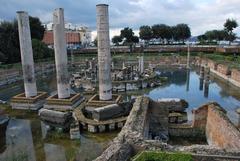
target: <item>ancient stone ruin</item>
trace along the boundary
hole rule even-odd
[[[216,103],[209,103],[204,105],[193,111],[193,123],[184,125],[172,124],[168,122],[169,109],[163,103],[154,101],[146,97],[141,96],[137,98],[130,113],[124,126],[121,131],[111,144],[95,161],[127,161],[137,153],[146,150],[156,150],[172,152],[183,152],[190,153],[195,159],[200,160],[216,159],[217,158],[224,160],[236,159],[235,160],[240,159],[240,154],[239,150],[240,146],[240,132],[230,121],[227,117],[225,111]],[[171,139],[171,137],[186,138],[193,138],[197,139],[202,138],[207,140],[207,145],[178,146],[169,144],[163,139],[167,136]],[[156,137],[151,137],[153,133]]]

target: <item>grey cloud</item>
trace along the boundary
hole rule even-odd
[[[110,24],[111,28],[122,28],[128,26],[137,29],[142,25],[152,25],[158,23],[163,23],[171,25],[174,25],[178,23],[186,23],[191,26],[193,35],[201,34],[207,30],[218,28],[219,29],[223,28],[223,24],[228,17],[237,19],[240,24],[240,11],[238,8],[239,0],[162,0],[50,0],[46,1],[28,0],[2,0],[0,8],[0,19],[13,19],[17,10],[27,10],[31,16],[39,16],[42,21],[51,21],[52,17],[52,11],[56,8],[61,7],[65,9],[65,20],[77,24],[84,24],[90,26],[90,28],[95,29],[96,23],[96,4],[101,3],[105,3],[109,4]],[[239,32],[239,29],[235,31]]]

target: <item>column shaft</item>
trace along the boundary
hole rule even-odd
[[[108,100],[112,99],[112,90],[111,71],[111,58],[110,49],[109,30],[109,24],[108,9],[108,5],[102,4],[99,5],[98,4],[96,8],[97,12],[97,25],[98,45],[98,55],[99,75],[99,94],[100,100]]]
[[[57,10],[56,8],[53,14],[53,27],[54,41],[55,59],[57,78],[57,84],[58,98],[66,98],[70,97],[70,89],[69,78],[67,62],[67,58],[66,41],[65,35],[64,20],[64,12],[62,8],[58,8]]]
[[[32,97],[37,95],[36,80],[35,81],[34,66],[33,57],[32,46],[30,30],[29,19],[27,12],[22,11],[18,11],[20,12],[17,12],[18,25],[19,37],[20,45],[21,57],[23,74],[24,82],[25,95],[27,98]]]

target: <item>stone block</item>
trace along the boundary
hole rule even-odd
[[[100,125],[98,126],[99,132],[105,132],[106,130],[106,125]]]
[[[78,93],[76,94],[71,94],[69,98],[61,99],[58,98],[57,94],[49,97],[48,96],[46,104],[44,106],[45,109],[55,110],[59,111],[63,111],[72,110],[81,104],[85,99],[85,98]]]
[[[109,130],[111,131],[115,130],[115,123],[111,123],[113,124],[109,124]]]
[[[92,133],[96,133],[97,131],[97,127],[93,125],[88,125],[88,131]]]
[[[48,95],[46,92],[38,92],[36,96],[32,97],[29,98],[25,97],[25,93],[22,93],[15,96],[11,99],[10,104],[12,107],[12,109],[16,109],[29,110],[35,110],[35,111],[43,107],[43,105],[46,101],[46,99]]]

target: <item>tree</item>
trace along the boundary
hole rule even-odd
[[[17,21],[15,20],[11,22],[5,21],[1,22],[0,27],[0,52],[4,54],[5,55],[5,59],[0,61],[6,63],[15,63],[20,61],[20,50],[19,43],[18,30]]]
[[[5,55],[0,57],[0,62],[9,63],[13,63],[20,62],[20,47],[19,42],[18,25],[16,20],[12,20],[14,21],[4,21],[0,23],[0,52]],[[31,31],[32,38],[39,39],[37,40],[42,40],[42,38],[44,33],[44,29],[39,19],[37,18],[35,18],[29,17],[29,19]]]
[[[120,37],[124,39],[124,43],[132,43],[132,38],[134,35],[134,33],[132,29],[128,27],[127,27],[122,30],[121,31]]]
[[[150,26],[141,26],[139,29],[139,33],[140,39],[145,40],[147,43],[151,38],[152,40],[153,33],[152,35],[152,30]]]
[[[207,31],[204,35],[209,42],[215,41],[219,41],[226,40],[228,37],[228,33],[224,30],[209,30],[211,31]]]
[[[225,23],[224,24],[224,28],[227,32],[231,32],[231,34],[233,30],[238,27],[238,22],[237,24],[236,20],[232,19],[227,19]]]
[[[136,44],[137,43],[139,43],[139,37],[137,36],[133,36],[132,38],[132,42]]]
[[[112,39],[113,45],[114,43],[117,47],[121,41],[122,43],[122,40],[121,36],[114,36]]]
[[[233,33],[233,30],[238,27],[238,22],[237,24],[236,20],[232,19],[227,19],[225,23],[224,24],[224,31],[225,29],[228,33],[227,41],[228,39],[230,43],[235,39],[236,39],[236,34]]]
[[[134,35],[134,33],[132,29],[128,27],[127,27],[122,30],[121,31],[120,37],[123,39],[123,43],[126,45],[129,45],[130,49],[130,52],[132,52],[132,47],[134,43],[138,43],[139,42],[139,38],[138,37]]]
[[[167,40],[169,43],[169,41],[172,37],[172,31],[170,26],[163,24],[157,24],[152,26],[153,37],[159,39],[159,37],[162,41]]]
[[[97,36],[96,36],[93,42],[93,43],[97,48],[98,44]]]
[[[41,41],[37,39],[32,39],[32,41],[33,55],[34,59],[38,60],[39,59],[45,59],[51,57],[53,57],[54,53],[52,49],[48,48],[46,44]]]
[[[33,17],[29,16],[29,20],[31,32],[31,38],[34,39],[42,40],[43,38],[44,33],[45,29],[42,24],[38,17]]]
[[[186,24],[179,24],[173,27],[172,28],[173,33],[173,37],[175,41],[182,41],[184,43],[186,39],[190,38],[191,34],[191,32],[189,26]]]

